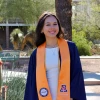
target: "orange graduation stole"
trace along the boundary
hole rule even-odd
[[[57,96],[56,100],[70,100],[70,55],[68,46],[67,42],[63,39],[58,39],[58,45],[60,50],[61,60],[61,67],[59,75],[58,83]],[[37,89],[39,100],[52,100],[48,83],[46,76],[45,60],[45,49],[46,43],[44,43],[38,47],[37,50],[37,60],[36,65],[37,63],[36,70],[36,77]]]

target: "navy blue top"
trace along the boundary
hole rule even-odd
[[[76,43],[74,43],[70,41],[68,41],[68,43],[70,54],[70,97],[74,99],[72,100],[86,100],[86,96],[84,82],[83,76],[82,69],[79,56],[77,48],[75,44]],[[28,73],[26,85],[25,91],[24,100],[39,100],[38,97],[36,83],[36,55],[37,49],[35,49],[31,55],[30,57],[28,69]],[[61,56],[60,59],[61,61]]]

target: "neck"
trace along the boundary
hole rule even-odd
[[[58,46],[58,42],[56,37],[55,39],[47,39],[46,42],[46,47],[52,48],[53,47],[57,47]]]

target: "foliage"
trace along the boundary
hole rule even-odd
[[[21,0],[16,0],[18,1],[14,0],[2,0],[1,5],[1,12],[0,13],[3,18],[7,20],[7,19],[11,19],[20,18],[23,20],[27,21],[27,16],[28,16],[28,20],[29,20],[33,17],[29,14],[32,13],[33,13],[31,9],[32,9],[32,5],[31,0],[23,0],[25,1]],[[25,16],[26,18],[24,18]]]
[[[91,7],[91,12],[93,17],[92,21],[93,19],[94,24],[92,25],[96,24],[99,28],[100,31],[100,0],[92,0]]]
[[[83,30],[87,33],[86,35],[88,39],[89,40],[93,42],[94,44],[96,39],[97,40],[99,41],[100,39],[100,31],[99,27],[91,25],[90,26],[88,25],[86,26],[85,26]]]
[[[20,42],[21,42],[23,38],[22,39],[23,35],[23,32],[19,29],[17,28],[15,29],[11,32],[10,37],[11,42],[15,41]]]
[[[55,3],[54,1],[56,0],[49,0],[51,1],[47,0],[42,0],[44,1],[38,0],[33,0],[34,2],[35,16],[34,16],[37,21],[39,17],[44,11],[49,11],[47,10],[52,11],[54,11],[55,6],[54,2]]]
[[[46,10],[51,10],[49,9],[53,10],[54,8],[54,0],[48,1],[50,0],[1,0],[0,3],[0,15],[4,20],[15,19],[17,18],[20,19],[25,23],[29,23],[33,24],[31,23],[36,22],[41,13]]]
[[[33,32],[31,31],[35,32],[36,26],[34,25],[30,26],[29,25],[27,32]]]
[[[73,11],[75,14],[73,18],[73,28],[77,31],[84,31],[86,33],[86,37],[88,40],[93,42],[94,44],[96,39],[96,41],[100,41],[100,1],[98,0],[88,0],[90,1],[85,0],[83,1],[77,5],[76,3],[76,5],[74,4],[75,5],[75,9]]]
[[[72,31],[72,39],[76,44],[78,48],[79,54],[82,55],[91,55],[90,49],[91,50],[92,43],[90,42],[86,39],[86,35],[84,31],[76,31],[74,28]]]
[[[92,41],[94,44],[96,39],[98,42],[100,39],[100,30],[98,26],[94,25],[85,25],[81,22],[77,22],[79,23],[74,24],[76,23],[73,24],[73,29],[75,29],[77,31],[84,31],[86,34],[86,39],[88,39],[88,41]]]
[[[25,83],[25,79],[22,77],[13,77],[11,80],[5,83],[4,84],[8,87],[7,94],[7,100],[23,100],[24,95]]]
[[[91,51],[92,55],[100,55],[100,45],[96,44],[95,43],[92,47]]]

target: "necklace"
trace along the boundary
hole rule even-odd
[[[58,47],[54,47],[56,48],[52,48],[52,54],[55,55],[58,53]]]

